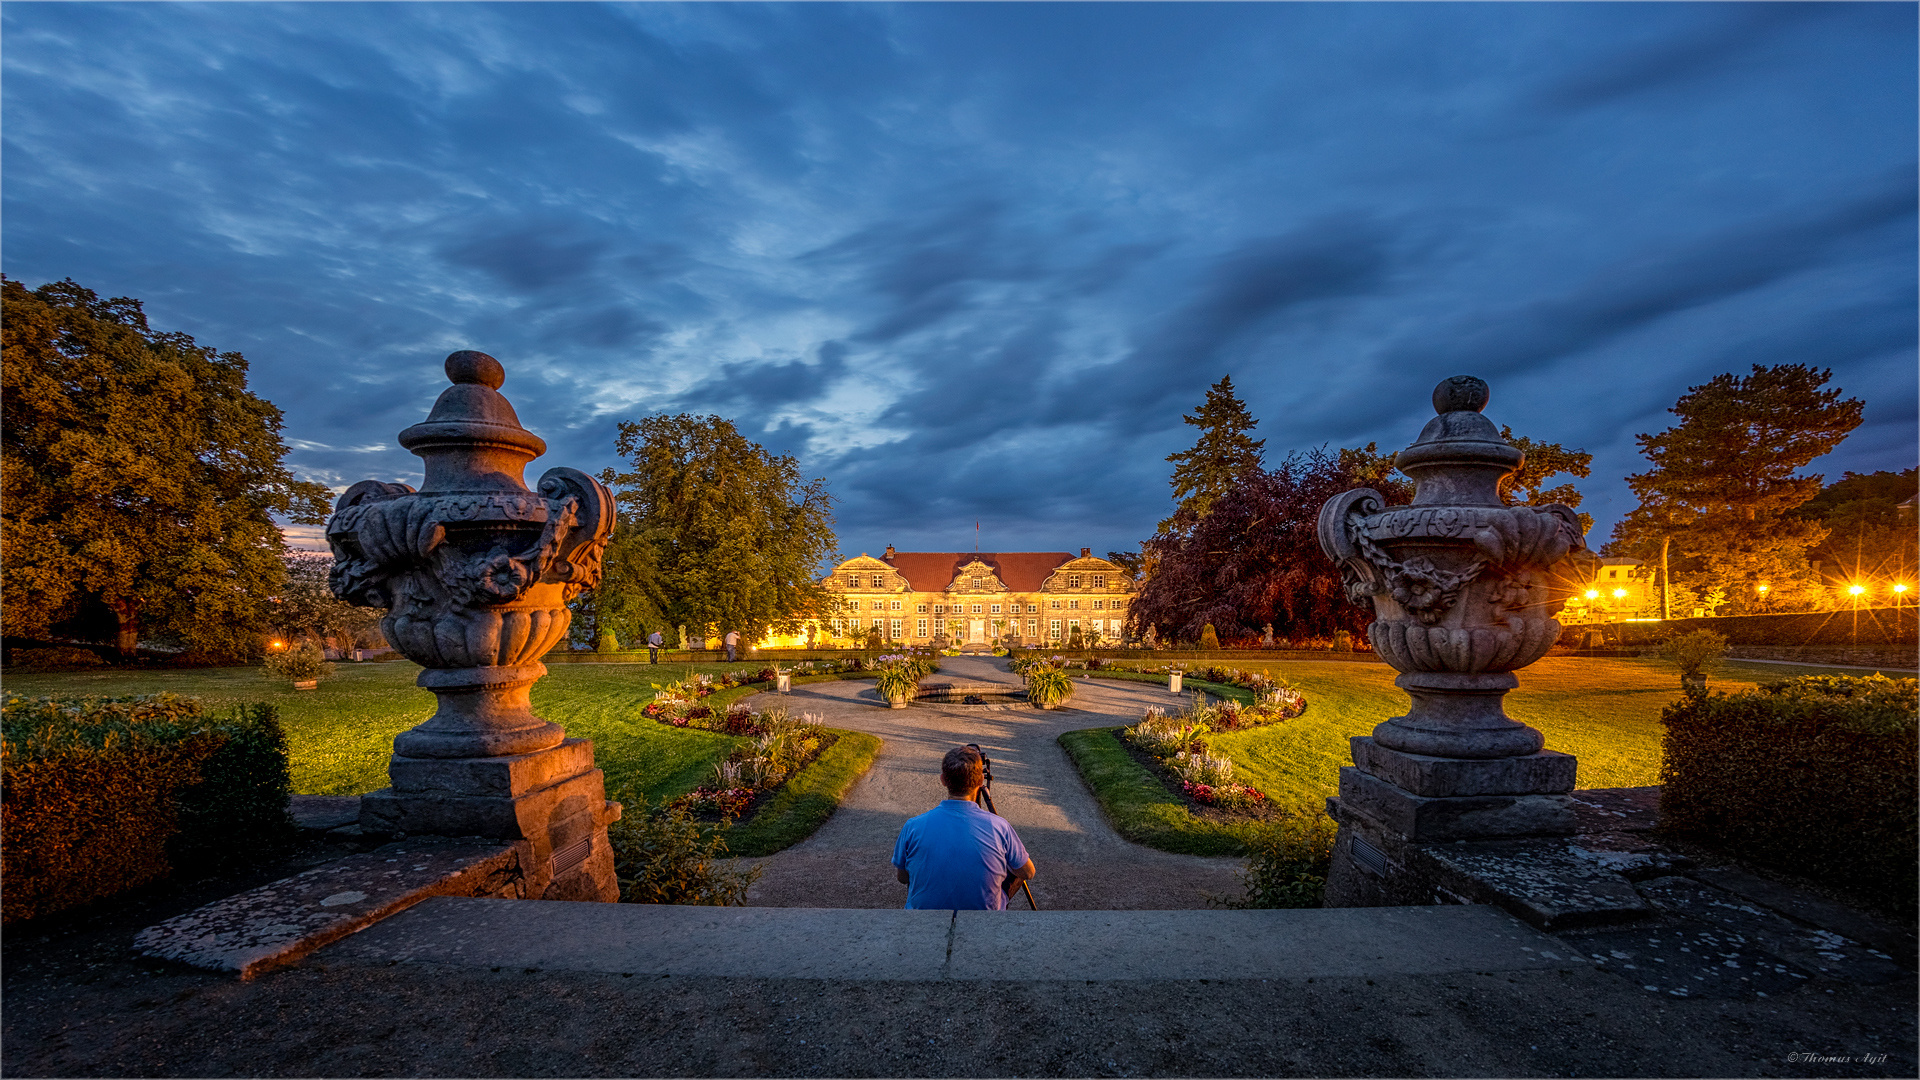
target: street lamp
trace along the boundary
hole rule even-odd
[[[1849,594],[1857,597],[1866,591],[1863,585],[1856,583],[1849,586],[1848,591]]]

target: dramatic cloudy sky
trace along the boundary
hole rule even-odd
[[[1192,441],[1180,418],[1223,373],[1243,390],[1272,456],[1297,448],[1411,441],[1437,378],[1471,372],[1492,382],[1494,420],[1596,454],[1586,497],[1601,536],[1632,503],[1621,478],[1641,467],[1632,436],[1659,429],[1686,387],[1755,363],[1812,362],[1867,404],[1866,424],[1817,467],[1830,474],[1911,467],[1916,457],[1916,7],[1906,4],[465,5],[4,4],[4,273],[31,286],[68,276],[104,294],[142,297],[155,324],[250,357],[254,389],[283,408],[296,471],[336,487],[365,477],[418,480],[417,462],[392,441],[432,403],[446,352],[477,347],[502,359],[521,418],[551,444],[545,464],[612,465],[615,424],[659,411],[715,412],[832,483],[843,550],[967,548],[979,519],[985,549],[1128,548],[1170,509],[1165,456]]]

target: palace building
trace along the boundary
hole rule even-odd
[[[865,637],[877,628],[886,640],[926,646],[942,635],[953,644],[1020,640],[1024,643],[1064,642],[1075,636],[1107,642],[1118,641],[1135,583],[1124,569],[1082,548],[1078,558],[1066,552],[897,552],[890,545],[879,559],[864,553],[837,566],[822,584],[837,596],[838,606],[829,620],[836,637]]]

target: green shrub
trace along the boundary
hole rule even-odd
[[[1209,623],[1204,625],[1201,632],[1199,645],[1202,650],[1219,650],[1221,646],[1217,633],[1213,625]]]
[[[76,647],[49,647],[45,648],[18,648],[11,651],[11,666],[26,670],[68,670],[105,667],[105,661],[92,650]]]
[[[1311,908],[1321,906],[1336,833],[1332,820],[1318,814],[1294,814],[1251,840],[1248,867],[1240,876],[1245,892],[1240,898],[1208,897],[1211,903],[1234,909]]]
[[[267,654],[263,661],[263,670],[268,677],[290,681],[309,681],[331,676],[335,671],[334,665],[325,660],[324,650],[309,641],[284,650]]]
[[[747,890],[763,871],[759,865],[745,870],[718,866],[715,861],[729,853],[722,829],[705,829],[682,807],[651,808],[644,796],[622,795],[626,813],[608,828],[622,902],[719,906],[744,905]]]
[[[0,707],[0,855],[4,862],[4,920],[10,922],[68,908],[167,876],[177,864],[198,864],[233,854],[257,853],[288,836],[286,744],[271,706],[246,706],[230,717],[205,716],[198,699],[160,694],[136,697],[68,700],[8,696]]]
[[[595,651],[602,654],[614,653],[620,651],[620,646],[613,630],[609,628],[601,628],[597,636]]]
[[[1669,637],[1662,645],[1659,655],[1677,666],[1682,675],[1708,675],[1718,670],[1727,654],[1728,642],[1724,636],[1709,630],[1697,630]]]
[[[1876,899],[1905,914],[1914,911],[1920,848],[1916,803],[1919,685],[1915,678],[1805,676],[1736,695],[1691,694],[1664,709],[1661,828],[1670,834],[1698,841],[1750,861],[1825,880]]]
[[[917,696],[919,678],[906,666],[886,665],[877,670],[876,687],[880,695],[890,702],[911,701]]]
[[[1025,675],[1029,703],[1044,709],[1057,708],[1072,698],[1075,688],[1070,674],[1065,670],[1050,664],[1038,664],[1028,668]]]
[[[1354,646],[1352,634],[1346,630],[1336,630],[1332,636],[1331,643],[1331,651],[1338,652],[1354,652]]]

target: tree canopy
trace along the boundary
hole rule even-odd
[[[1524,452],[1525,458],[1520,469],[1500,482],[1499,492],[1506,505],[1543,506],[1559,504],[1578,510],[1583,496],[1570,481],[1548,488],[1546,482],[1559,475],[1568,475],[1578,478],[1588,478],[1593,454],[1578,449],[1569,450],[1557,443],[1537,442],[1525,436],[1515,435],[1509,426],[1503,425],[1500,436]],[[1593,517],[1580,512],[1577,516],[1583,534],[1592,529]]]
[[[1688,390],[1670,410],[1680,421],[1662,432],[1635,436],[1652,468],[1626,479],[1641,502],[1617,527],[1605,553],[1658,561],[1662,541],[1670,541],[1669,561],[1674,585],[1704,607],[1735,615],[1773,605],[1816,606],[1819,586],[1808,565],[1808,553],[1827,538],[1826,526],[1794,512],[1821,491],[1821,475],[1797,475],[1811,460],[1834,449],[1861,422],[1862,402],[1826,387],[1831,371],[1795,364],[1753,368],[1749,375],[1724,374]]]
[[[104,298],[68,279],[30,290],[10,279],[0,284],[4,299],[4,361],[0,368],[5,427],[0,430],[0,536],[9,634],[41,637],[91,598],[106,604],[117,618],[116,644],[130,654],[144,634],[177,641],[208,655],[231,656],[252,652],[265,625],[265,604],[285,583],[284,542],[272,515],[307,523],[323,522],[330,498],[326,487],[296,480],[285,467],[280,410],[247,390],[247,361],[238,352],[219,353],[186,335],[150,329],[138,299]]]
[[[1180,523],[1197,521],[1207,514],[1213,502],[1233,487],[1240,478],[1262,468],[1264,440],[1253,440],[1249,434],[1258,423],[1235,393],[1229,375],[1208,389],[1205,400],[1193,415],[1183,415],[1183,421],[1202,430],[1192,448],[1170,455],[1166,460],[1176,465],[1170,481],[1177,504],[1175,515],[1159,525],[1162,533],[1183,527]]]
[[[738,630],[750,641],[769,631],[796,632],[805,619],[824,613],[827,595],[818,580],[821,566],[833,556],[837,542],[832,526],[832,499],[822,478],[803,480],[793,457],[773,455],[740,434],[728,419],[679,413],[620,424],[615,450],[629,463],[630,471],[607,470],[602,478],[614,491],[621,514],[607,553],[604,582],[591,599],[598,626],[612,629],[625,641],[637,640],[653,629],[687,627],[690,635]]]
[[[1257,469],[1245,473],[1215,500],[1209,512],[1185,523],[1182,532],[1164,531],[1143,545],[1157,569],[1130,606],[1129,633],[1143,637],[1150,625],[1162,639],[1197,640],[1209,624],[1227,641],[1257,636],[1268,622],[1291,637],[1324,637],[1342,629],[1362,634],[1371,616],[1347,602],[1338,570],[1320,549],[1316,527],[1321,506],[1332,496],[1359,486],[1375,486],[1390,505],[1405,504],[1411,497],[1411,484],[1399,480],[1386,483],[1373,467],[1381,460],[1372,447],[1329,454],[1324,449],[1290,453],[1273,470]]]
[[[1915,496],[1920,469],[1910,468],[1899,473],[1881,471],[1870,474],[1847,473],[1797,510],[1799,516],[1819,521],[1828,529],[1828,536],[1811,553],[1821,564],[1829,585],[1844,588],[1857,583],[1867,588],[1867,602],[1886,603],[1894,584],[1906,584],[1911,599],[1920,573],[1920,541],[1911,522],[1901,521],[1896,505]],[[1830,597],[1836,602],[1849,598],[1843,594]]]
[[[269,616],[272,625],[291,639],[305,638],[344,649],[373,644],[380,639],[378,624],[384,613],[381,609],[354,606],[339,599],[333,594],[328,577],[334,562],[329,555],[307,552],[294,552],[285,557],[287,583],[272,600]]]

